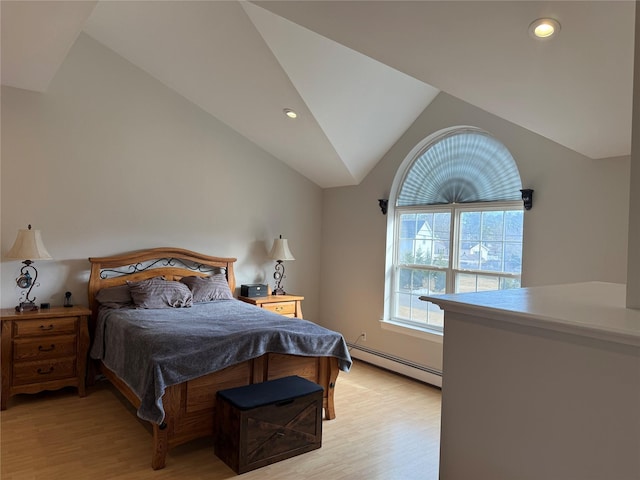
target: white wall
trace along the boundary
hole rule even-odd
[[[12,245],[18,229],[31,224],[42,231],[43,241],[55,260],[37,262],[42,286],[34,290],[38,302],[62,303],[66,289],[72,291],[76,303],[85,304],[89,256],[105,256],[148,247],[177,246],[212,255],[237,257],[237,284],[272,280],[274,262],[266,257],[274,238],[280,234],[287,238],[297,261],[287,263],[287,277],[284,284],[288,291],[306,296],[304,312],[311,320],[317,316],[319,301],[320,224],[322,204],[321,189],[223,124],[86,35],[81,35],[45,95],[13,88],[2,88],[1,242],[3,256]],[[2,260],[0,305],[4,308],[16,305],[20,292],[15,284],[21,262]]]
[[[397,169],[411,149],[425,137],[443,128],[458,125],[473,125],[488,131],[505,144],[517,162],[524,188],[534,188],[533,210],[525,212],[523,259],[523,285],[530,286],[592,280],[625,283],[628,226],[629,172],[629,157],[603,160],[592,160],[442,92],[421,115],[360,185],[324,190],[322,253],[321,320],[325,326],[341,330],[349,342],[354,342],[362,330],[368,332],[365,347],[438,370],[442,369],[442,344],[381,329],[379,321],[383,311],[386,220],[377,205],[377,198],[387,198]]]

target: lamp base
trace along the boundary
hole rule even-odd
[[[286,293],[283,288],[279,287],[272,291],[272,295],[286,295]]]
[[[16,312],[31,311],[35,311],[39,310],[39,307],[33,302],[21,302],[20,304],[15,307]]]

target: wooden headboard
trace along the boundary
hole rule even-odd
[[[168,280],[177,280],[186,276],[206,276],[219,271],[225,273],[231,292],[235,294],[234,258],[213,257],[184,249],[171,247],[162,247],[135,251],[109,257],[93,257],[89,258],[91,265],[90,279],[88,285],[88,301],[95,320],[98,308],[98,303],[95,299],[95,295],[100,289],[124,284],[128,281],[138,281],[158,276],[163,276]]]

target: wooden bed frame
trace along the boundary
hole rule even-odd
[[[153,443],[152,466],[155,470],[164,468],[168,450],[190,440],[214,434],[214,414],[216,394],[218,390],[251,384],[291,375],[299,375],[324,387],[323,406],[326,420],[335,418],[334,389],[339,370],[337,358],[331,357],[306,357],[268,353],[258,358],[240,363],[186,382],[168,387],[162,398],[165,415],[164,422],[160,425],[153,423]],[[137,281],[161,275],[168,280],[178,280],[183,277],[192,275],[205,276],[214,271],[224,269],[231,291],[235,293],[234,258],[213,257],[178,248],[153,248],[110,257],[90,258],[91,272],[88,287],[89,305],[93,313],[90,331],[93,338],[98,307],[95,295],[102,288],[123,284],[127,281]],[[97,369],[138,409],[140,405],[140,399],[116,374],[100,362],[95,361],[89,378],[91,384]]]

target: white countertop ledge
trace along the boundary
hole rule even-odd
[[[421,300],[433,302],[444,310],[523,325],[640,347],[640,310],[626,308],[626,286],[622,284],[599,282],[580,283],[514,289],[468,293],[421,296]]]

